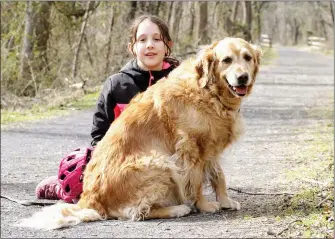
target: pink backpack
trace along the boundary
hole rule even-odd
[[[62,159],[59,166],[58,176],[58,180],[61,186],[61,189],[59,193],[59,197],[64,201],[68,203],[76,203],[79,199],[82,192],[83,186],[83,173],[87,163],[88,163],[91,158],[94,147],[90,148],[78,148],[73,151]],[[117,118],[125,108],[128,104],[117,104],[114,110],[115,118]]]

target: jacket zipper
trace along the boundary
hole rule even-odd
[[[149,79],[149,83],[148,87],[151,86],[152,82],[154,79],[153,75],[152,74],[150,70],[149,72],[150,78]]]

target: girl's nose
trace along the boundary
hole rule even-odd
[[[147,42],[147,48],[153,48],[153,40],[150,40],[150,38]]]

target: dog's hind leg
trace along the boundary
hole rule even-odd
[[[162,219],[180,217],[187,215],[191,212],[191,208],[186,205],[176,205],[178,206],[173,206],[157,208],[152,208],[149,213],[147,217],[149,219]]]

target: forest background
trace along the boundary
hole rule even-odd
[[[326,48],[332,49],[334,38],[333,26],[334,20],[334,2],[275,2],[255,1],[201,2],[129,1],[125,2],[97,1],[77,1],[11,2],[1,2],[1,112],[12,112],[27,109],[37,108],[41,105],[55,107],[62,107],[68,102],[94,92],[92,100],[96,100],[97,94],[106,78],[120,69],[131,57],[126,46],[129,41],[128,30],[129,25],[136,16],[146,13],[158,15],[168,23],[174,43],[173,56],[182,60],[195,54],[199,46],[227,36],[241,37],[253,43],[259,43],[261,34],[268,34],[274,44],[300,46],[306,46],[308,35],[326,38]]]

